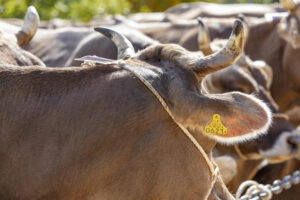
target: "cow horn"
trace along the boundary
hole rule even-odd
[[[211,42],[208,30],[207,29],[207,28],[200,17],[197,18],[198,24],[198,46],[199,50],[201,50],[204,54],[205,55],[209,55],[213,53],[211,48],[210,45]]]
[[[246,18],[244,14],[240,13],[238,16],[238,19],[243,23],[244,27],[244,36],[245,40],[244,38],[245,43],[246,43],[248,39],[250,34],[250,30],[248,25],[246,21]]]
[[[198,59],[192,63],[191,64],[192,70],[199,75],[205,75],[219,70],[225,68],[230,65],[232,64],[239,58],[243,51],[244,43],[244,30],[242,22],[240,20],[236,20],[233,27],[233,30],[230,37],[225,46],[218,51],[210,55],[203,58]]]
[[[38,12],[37,11],[34,6],[29,6],[27,10],[21,30],[17,33],[16,32],[16,36],[18,43],[20,46],[25,45],[30,41],[35,34],[38,28],[39,21],[40,21]]]
[[[287,10],[292,12],[296,10],[297,8],[297,4],[293,1],[295,0],[280,0],[281,5]]]
[[[127,59],[135,55],[135,51],[130,41],[123,35],[111,29],[102,27],[95,27],[94,30],[101,33],[112,40],[115,44],[118,50],[118,59]]]

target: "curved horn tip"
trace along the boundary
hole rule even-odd
[[[113,41],[116,46],[118,50],[118,59],[127,59],[133,56],[134,56],[135,52],[134,48],[131,43],[125,36],[118,32],[112,29],[101,27],[95,27],[94,30],[100,33],[109,38]]]
[[[27,10],[25,17],[25,20],[31,20],[29,21],[38,20],[39,22],[39,15],[35,7],[31,5],[31,6],[28,7]]]
[[[232,33],[237,36],[241,34],[241,32],[242,34],[244,29],[242,21],[238,19],[236,20],[235,21],[233,26],[233,30]]]
[[[197,17],[198,24],[203,27],[205,26],[201,17]]]
[[[38,13],[36,9],[33,5],[29,6],[27,9],[27,13],[32,13],[38,15]]]
[[[39,22],[40,20],[39,15],[35,7],[33,6],[28,6],[26,14],[24,18],[24,23],[21,29],[23,29],[21,30],[27,34],[28,34],[32,37],[35,33],[38,27]]]
[[[107,28],[101,27],[95,27],[94,30],[101,33],[102,34],[111,39],[113,36],[111,31],[112,30]]]

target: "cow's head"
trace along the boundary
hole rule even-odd
[[[278,31],[281,37],[289,43],[293,48],[298,49],[300,46],[300,12],[299,3],[295,3],[297,2],[293,0],[280,0],[281,5],[286,9],[290,12],[289,13],[287,17],[283,17],[278,25]]]
[[[27,11],[22,28],[15,34],[10,32],[6,31],[0,27],[0,64],[9,64],[22,66],[29,65],[39,65],[44,66],[41,60],[30,53],[20,48],[20,45],[24,45],[28,43],[34,35],[37,29],[39,20],[39,16],[36,10],[33,6],[30,6]]]
[[[117,61],[100,58],[90,57],[82,58],[81,60],[97,62],[103,65],[110,65],[114,63],[121,65],[137,65],[142,66],[136,68],[143,77],[148,80],[166,102],[174,116],[175,120],[181,124],[199,137],[204,134],[206,139],[201,139],[212,141],[209,138],[222,143],[231,144],[255,138],[266,132],[271,122],[271,113],[268,107],[264,103],[253,96],[237,92],[233,92],[222,94],[208,94],[202,91],[199,84],[206,75],[227,67],[235,62],[240,56],[243,50],[244,40],[244,32],[242,23],[238,20],[235,23],[232,34],[224,47],[217,52],[209,56],[205,57],[197,52],[190,52],[179,46],[174,44],[159,44],[151,46],[137,53],[135,53],[133,48],[129,41],[122,35],[110,29],[99,27],[95,29],[113,40],[117,47],[119,52]],[[144,67],[147,66],[147,71]]]
[[[236,63],[225,69],[206,76],[202,83],[203,87],[210,93],[220,93],[238,91],[249,94],[253,94],[267,103],[272,112],[274,113],[273,118],[273,122],[268,132],[269,133],[246,144],[242,144],[239,146],[241,152],[251,159],[256,159],[265,158],[272,162],[276,162],[283,161],[299,154],[300,150],[300,135],[286,117],[280,110],[270,94],[270,88],[272,81],[272,69],[263,61],[253,61],[243,54]],[[213,52],[221,48],[225,42],[224,40],[215,40],[211,46]],[[206,44],[205,46],[210,46],[210,44]],[[202,28],[199,30],[206,30]],[[201,31],[199,35],[203,34]]]

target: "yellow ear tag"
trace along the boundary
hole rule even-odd
[[[221,120],[221,116],[218,114],[214,114],[213,117],[212,121],[205,127],[205,132],[209,134],[215,134],[226,135],[227,133],[227,128],[222,124]]]

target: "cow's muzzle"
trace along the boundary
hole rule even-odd
[[[269,161],[269,163],[277,163],[282,162],[295,157],[299,157],[300,155],[300,135],[298,132],[297,134],[289,132],[281,132],[280,136],[272,147],[268,149],[264,150],[259,150],[260,153],[262,157],[263,157]]]
[[[300,154],[300,135],[294,135],[296,136],[291,136],[287,138],[287,142],[289,145],[292,153],[296,153]]]

